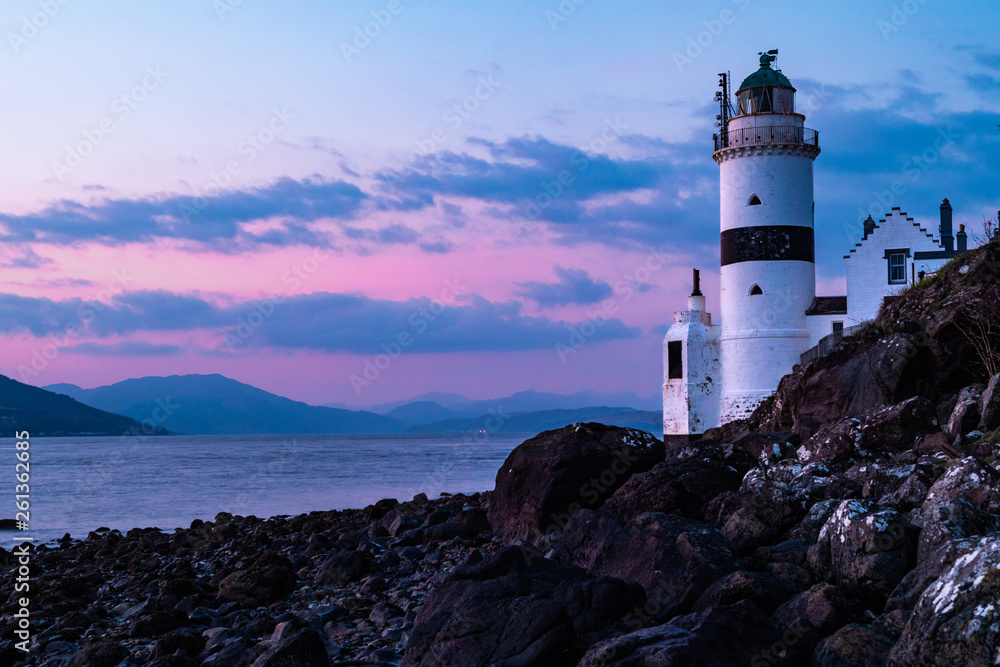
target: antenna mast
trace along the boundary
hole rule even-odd
[[[714,99],[720,103],[720,112],[717,116],[715,125],[721,129],[718,135],[719,143],[719,148],[724,148],[728,147],[728,122],[733,113],[730,95],[730,75],[728,71],[725,73],[719,73],[719,86],[722,90],[716,92]]]

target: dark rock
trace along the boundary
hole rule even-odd
[[[175,611],[168,612],[154,612],[141,615],[129,625],[129,637],[155,637],[169,632],[183,626],[189,620],[185,614]]]
[[[582,509],[572,518],[552,552],[553,559],[579,566],[594,574],[613,577],[641,585],[659,609],[658,617],[666,618],[690,609],[699,596],[716,580],[734,570],[731,543],[716,530],[702,523],[676,516],[654,513],[640,515],[624,523],[612,516]]]
[[[253,663],[253,667],[328,667],[329,663],[325,640],[319,633],[311,629],[306,629],[278,642],[265,652]]]
[[[997,592],[1000,585],[1000,539],[992,536],[966,543],[970,550],[945,569],[939,578],[924,590],[891,653],[888,665],[935,664],[964,665],[994,665],[1000,646],[1000,612]]]
[[[858,452],[863,442],[863,434],[860,428],[861,420],[855,417],[851,417],[824,425],[798,449],[799,458],[804,462],[841,463],[860,456]]]
[[[777,608],[770,618],[782,631],[793,630],[798,634],[799,638],[795,645],[794,654],[808,657],[820,640],[832,634],[846,622],[852,614],[860,611],[857,604],[853,602],[838,588],[826,582],[822,582],[799,594]]]
[[[1000,372],[991,378],[981,397],[980,406],[981,419],[978,425],[978,430],[987,432],[1000,428]]]
[[[128,655],[128,651],[116,642],[105,640],[100,640],[86,643],[76,652],[68,663],[68,667],[113,667],[123,661]]]
[[[886,604],[886,611],[900,610],[912,611],[928,586],[940,579],[951,567],[957,559],[975,550],[979,540],[975,538],[955,541],[947,541],[940,546],[930,555],[921,560],[916,567],[909,572],[893,591]]]
[[[743,477],[737,470],[718,460],[705,460],[701,458],[682,459],[674,458],[658,464],[648,471],[632,475],[604,504],[601,510],[625,520],[646,512],[661,512],[681,515],[691,519],[704,520],[704,509],[707,502],[726,491],[738,489]]]
[[[474,537],[479,534],[478,529],[471,524],[454,521],[449,521],[427,528],[423,529],[423,537],[425,541],[448,541],[458,538],[468,539]]]
[[[221,596],[238,602],[246,607],[255,607],[265,605],[285,598],[294,590],[297,579],[292,563],[286,558],[274,552],[265,552],[252,559],[246,568],[234,572],[219,582],[219,592]]]
[[[779,382],[774,401],[762,406],[751,418],[762,430],[791,430],[807,438],[826,425],[839,420],[868,414],[874,406],[890,406],[922,393],[923,385],[916,379],[926,378],[930,370],[939,367],[933,348],[926,345],[924,337],[908,333],[893,333],[874,341],[860,337],[845,341],[842,350],[796,368]]]
[[[958,396],[955,406],[944,429],[952,437],[966,434],[976,429],[981,421],[980,404],[983,389],[982,385],[972,385],[962,389]]]
[[[509,455],[497,474],[496,487],[490,499],[488,515],[494,531],[506,540],[543,541],[552,533],[556,533],[580,509],[598,507],[633,475],[648,470],[664,459],[664,444],[646,432],[591,423],[581,424],[543,433],[521,444]]]
[[[836,633],[822,641],[813,654],[811,666],[816,667],[884,667],[894,643],[891,638],[874,630],[871,626],[856,624],[849,624],[840,629]],[[912,664],[927,664],[918,662]]]
[[[772,612],[781,604],[799,592],[780,577],[770,574],[757,572],[735,571],[721,578],[710,586],[698,599],[692,607],[693,612],[700,612],[712,607],[734,604],[742,600],[750,601],[767,614]]]
[[[358,551],[332,550],[324,559],[316,569],[316,580],[318,584],[343,586],[358,581],[371,572],[373,564],[371,557],[364,553]]]
[[[873,501],[844,500],[822,528],[816,544],[809,550],[809,564],[818,579],[830,577],[850,596],[880,610],[891,592],[915,563],[916,547],[916,531],[903,516],[890,509],[877,511]]]
[[[195,656],[205,649],[206,641],[202,634],[189,628],[183,628],[165,634],[157,639],[152,646],[151,659],[162,659],[174,654],[179,650],[183,650],[188,656]]]
[[[741,602],[734,605],[710,608],[700,613],[675,618],[668,624],[651,627],[600,642],[591,647],[577,667],[608,667],[725,666],[769,664],[768,659],[780,650],[776,645],[782,641],[781,634],[760,610],[748,602]]]
[[[577,568],[553,562],[511,546],[481,563],[457,568],[428,598],[417,617],[402,665],[450,665],[517,664],[564,665],[578,633],[591,632],[612,623],[644,601],[639,589],[608,577],[594,578]]]
[[[899,452],[911,449],[917,437],[939,430],[936,413],[933,404],[925,398],[916,395],[897,404],[876,411],[862,420],[860,427],[862,434],[862,446],[865,450],[878,453]]]

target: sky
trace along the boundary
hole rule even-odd
[[[289,4],[261,0],[7,1],[0,16],[0,146],[0,373],[37,386],[67,382],[90,388],[149,374],[218,373],[300,401],[366,406],[442,390],[485,400],[523,390],[658,393],[662,378],[662,337],[674,311],[685,307],[692,267],[701,269],[709,310],[718,309],[718,168],[711,158],[719,72],[730,71],[735,84],[757,69],[758,52],[778,48],[778,66],[797,88],[796,105],[819,135],[822,152],[815,164],[818,292],[844,293],[842,256],[860,239],[861,220],[898,206],[933,231],[942,197],[951,199],[956,222],[974,232],[1000,208],[996,159],[1000,145],[1000,52],[995,36],[1000,10],[995,1],[881,0],[809,3],[728,0],[682,3],[642,0],[303,0]]]

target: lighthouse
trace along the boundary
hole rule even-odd
[[[737,90],[735,114],[729,106],[728,78],[723,75],[722,112],[713,157],[720,167],[721,269],[720,315],[721,325],[719,345],[722,369],[720,416],[723,423],[747,416],[764,399],[773,393],[781,377],[790,372],[810,344],[806,313],[815,299],[813,162],[820,152],[817,132],[804,127],[805,117],[794,110],[794,88],[788,78],[774,67],[777,50],[761,54],[759,69],[745,79]]]

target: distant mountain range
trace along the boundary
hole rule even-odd
[[[143,437],[149,435],[163,434],[165,430],[155,425],[146,427],[127,417],[107,412],[81,403],[65,395],[50,392],[0,375],[0,434],[4,437],[14,437],[17,432],[26,431],[32,436],[68,436],[87,435]]]
[[[84,404],[141,421],[151,419],[171,432],[191,434],[380,434],[407,433],[516,432],[533,433],[583,421],[596,421],[608,424],[639,428],[656,433],[662,428],[660,411],[633,409],[651,401],[631,394],[599,394],[583,392],[568,396],[530,391],[490,401],[473,400],[457,394],[428,393],[409,401],[389,403],[362,410],[340,405],[315,406],[285,398],[219,375],[185,375],[133,379],[102,387],[86,389],[70,384],[49,385],[43,389],[68,396]]]

